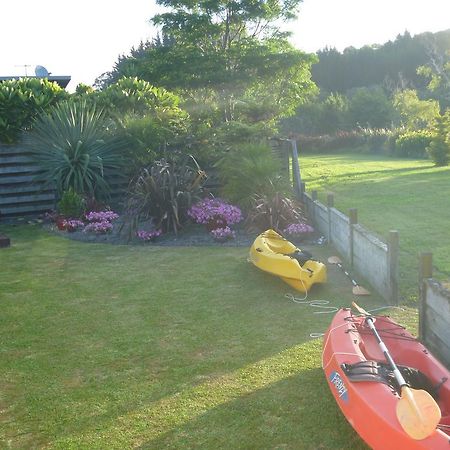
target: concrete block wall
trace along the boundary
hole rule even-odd
[[[419,261],[419,337],[422,343],[450,370],[450,291],[448,285],[444,285],[440,282],[432,278],[433,273],[432,258],[432,253],[421,253]]]
[[[327,236],[328,240],[338,251],[338,252],[348,260],[350,260],[351,256],[350,235],[349,229],[350,227],[350,222],[348,217],[336,209],[334,208],[330,208],[330,220],[329,235]]]
[[[346,264],[371,284],[372,288],[380,294],[389,303],[398,304],[398,236],[396,232],[391,232],[387,243],[382,241],[371,232],[357,223],[357,210],[350,210],[348,216],[334,208],[334,197],[328,195],[327,206],[318,201],[316,192],[309,193],[303,192],[303,200],[309,217],[316,229],[322,233],[345,261]]]
[[[353,228],[353,261],[354,267],[358,267],[358,270],[371,285],[377,286],[377,290],[384,298],[388,299],[391,295],[390,274],[388,269],[389,265],[389,256],[387,244],[381,241],[366,229],[357,223]]]

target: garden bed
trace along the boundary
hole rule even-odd
[[[125,233],[120,233],[121,224],[119,220],[114,225],[112,232],[103,234],[89,233],[78,231],[71,232],[61,231],[53,224],[48,224],[44,225],[45,229],[52,233],[71,239],[79,241],[95,243],[105,243],[119,245],[136,245],[159,246],[207,246],[230,247],[250,247],[257,235],[257,232],[250,232],[241,225],[234,227],[235,237],[224,242],[218,242],[206,231],[204,225],[189,224],[182,229],[177,235],[174,233],[167,233],[158,237],[153,242],[144,242],[136,238],[128,240]],[[323,243],[324,241],[320,234],[314,233],[309,233],[304,239],[288,239],[297,245]]]

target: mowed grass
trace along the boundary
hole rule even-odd
[[[335,196],[335,206],[347,215],[350,208],[357,208],[359,223],[378,234],[386,242],[390,230],[398,230],[400,238],[400,289],[404,301],[414,300],[417,295],[418,264],[420,252],[432,252],[436,278],[447,279],[450,274],[450,208],[448,207],[450,195],[450,167],[434,167],[431,161],[424,160],[398,159],[373,155],[347,154],[320,155],[304,154],[300,157],[302,177],[306,183],[307,191],[318,190],[320,199],[326,203],[326,192],[333,192]]]
[[[118,246],[80,243],[48,234],[35,225],[2,229],[12,238],[12,247],[0,250],[0,352],[0,448],[92,449],[165,448],[190,449],[232,448],[253,449],[273,448],[294,449],[365,449],[365,445],[342,416],[329,390],[321,368],[321,339],[312,339],[309,333],[324,332],[332,318],[331,314],[313,314],[314,308],[305,304],[296,304],[284,295],[290,288],[276,278],[264,274],[247,263],[247,248],[175,248],[151,246]],[[329,268],[329,283],[312,290],[308,299],[327,299],[334,306],[348,306],[352,299],[350,283],[338,268]],[[417,323],[417,311],[394,311],[402,322],[414,328]],[[383,303],[374,295],[361,301],[366,308]],[[309,248],[323,261],[328,255],[327,247]]]

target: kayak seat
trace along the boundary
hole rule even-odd
[[[286,255],[290,257],[291,258],[296,260],[299,262],[300,266],[303,266],[306,262],[307,261],[312,259],[312,254],[306,251],[302,250],[298,250],[294,252]]]
[[[383,363],[376,361],[367,360],[352,364],[342,364],[343,371],[351,382],[361,382],[365,381],[385,383],[395,391],[399,390],[393,371],[387,363]],[[433,385],[426,375],[417,369],[410,367],[398,365],[399,370],[409,387],[420,390],[424,390],[430,394],[435,400],[438,400],[438,391],[437,387]]]
[[[377,382],[388,384],[387,378],[387,374],[382,372],[382,366],[376,361],[362,361],[352,364],[342,364],[342,368],[348,379],[352,382],[362,382],[366,381]]]

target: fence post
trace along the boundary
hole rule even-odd
[[[353,208],[349,209],[349,255],[350,265],[353,269],[354,261],[354,236],[353,238],[354,230],[354,225],[358,223],[357,214],[357,210],[356,208]]]
[[[419,323],[419,339],[424,342],[426,335],[426,326],[425,328],[426,318],[427,301],[426,294],[426,279],[432,278],[432,252],[424,252],[419,255]]]
[[[302,183],[299,163],[298,158],[297,144],[295,138],[290,140],[292,147],[292,166],[294,186],[294,191],[296,196],[299,201],[302,197],[301,184]]]
[[[331,210],[334,206],[334,194],[330,192],[330,193],[327,194],[327,206],[328,226],[328,234],[327,239],[329,245],[332,241],[332,235],[331,214]]]
[[[312,192],[311,190],[311,201],[312,199],[311,205],[312,211],[308,213],[310,213],[310,217],[315,227],[316,225],[316,202],[318,198],[318,192],[317,190],[313,190]]]
[[[306,184],[303,182],[301,182],[300,185],[301,196],[301,200],[303,201],[303,197],[305,192],[306,192]]]
[[[390,291],[390,296],[391,300],[394,305],[398,305],[399,301],[398,296],[398,270],[399,248],[399,233],[395,230],[390,230],[388,238],[388,275]]]

